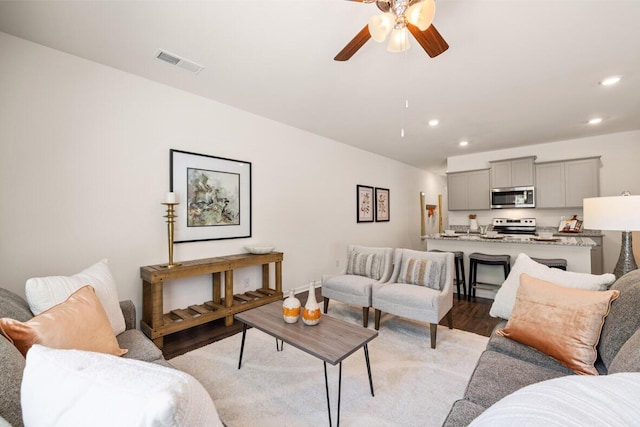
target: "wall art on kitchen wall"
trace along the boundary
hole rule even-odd
[[[175,243],[251,237],[251,162],[224,158],[170,149],[170,190],[177,194],[179,204],[176,206]]]
[[[357,185],[357,222],[374,222],[374,188],[370,186]]]
[[[389,189],[375,187],[375,222],[385,222],[390,220],[390,193]]]

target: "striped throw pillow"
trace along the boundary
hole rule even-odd
[[[408,258],[402,261],[402,264],[398,279],[398,283],[412,284],[416,285],[425,286],[437,290],[442,290],[441,281],[442,268],[445,263],[439,260],[433,260],[412,258]]]
[[[382,264],[383,256],[380,254],[354,252],[350,252],[346,274],[358,275],[368,277],[376,280],[380,280],[382,273]]]

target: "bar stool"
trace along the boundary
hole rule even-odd
[[[566,271],[567,269],[567,260],[565,259],[558,259],[560,258],[555,259],[533,258],[534,257],[530,258],[534,261],[552,268],[557,268]]]
[[[451,251],[454,255],[454,262],[458,300],[460,300],[460,287],[461,283],[465,299],[467,298],[467,290],[465,274],[464,263],[464,253],[461,251]],[[435,250],[430,250],[430,252],[445,252],[441,250],[433,249]]]
[[[510,255],[494,255],[475,252],[469,255],[470,265],[470,272],[469,289],[468,300],[471,301],[471,296],[476,297],[476,290],[478,284],[482,285],[501,286],[498,284],[493,284],[489,283],[477,282],[477,268],[479,264],[491,266],[502,266],[503,268],[505,281],[510,271]]]

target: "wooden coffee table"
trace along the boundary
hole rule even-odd
[[[247,328],[250,326],[276,338],[276,346],[278,351],[282,350],[285,342],[323,361],[328,412],[330,427],[332,423],[327,376],[327,363],[334,365],[339,364],[337,423],[339,427],[341,391],[342,361],[362,347],[364,351],[371,395],[374,396],[372,377],[367,344],[378,336],[378,332],[350,323],[324,315],[316,326],[306,326],[301,319],[296,323],[290,324],[284,322],[282,312],[282,302],[274,302],[234,315],[235,319],[243,323],[243,333],[238,366],[240,370],[242,360]]]

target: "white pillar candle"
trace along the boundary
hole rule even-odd
[[[177,200],[176,193],[172,192],[168,192],[166,195],[165,199],[165,203],[172,204],[178,203],[177,202]]]

